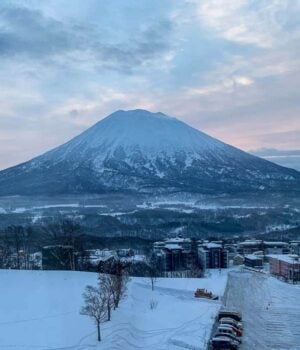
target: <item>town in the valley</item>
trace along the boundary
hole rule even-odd
[[[29,253],[20,236],[19,248],[17,252],[13,244],[0,247],[0,258],[1,268],[39,270],[64,270],[93,271],[100,272],[105,270],[107,266],[114,261],[121,260],[128,263],[132,276],[146,276],[150,268],[155,270],[156,277],[190,277],[201,278],[212,269],[229,269],[236,266],[251,270],[269,274],[288,283],[300,283],[300,240],[282,241],[268,241],[257,239],[240,240],[232,238],[228,240],[198,240],[187,237],[176,236],[148,243],[147,247],[137,249],[129,246],[125,248],[109,249],[81,249],[71,244],[59,244],[45,245],[38,251]]]

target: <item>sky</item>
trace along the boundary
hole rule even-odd
[[[134,0],[46,0],[0,0],[0,170],[27,160],[65,142],[115,110],[143,108],[155,112],[160,111],[175,117],[215,137],[244,150],[270,149],[289,150],[300,150],[300,0]]]

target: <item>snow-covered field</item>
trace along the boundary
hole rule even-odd
[[[242,312],[244,321],[244,335],[241,350],[251,350],[255,349],[264,350],[300,350],[300,285],[292,285],[278,280],[266,274],[246,271],[248,272],[234,272],[229,274],[227,290],[224,297],[227,306],[235,307]]]
[[[103,341],[97,345],[94,325],[90,319],[78,313],[82,304],[81,295],[86,284],[96,284],[96,274],[91,273],[73,272],[26,271],[0,270],[0,349],[29,350],[51,350],[116,349],[128,350],[135,349],[155,349],[159,350],[170,349],[205,349],[205,343],[209,338],[215,315],[220,306],[220,302],[214,301],[195,299],[193,293],[196,288],[206,288],[219,295],[224,293],[227,277],[227,271],[214,271],[209,277],[202,279],[159,279],[156,284],[154,292],[151,291],[149,279],[134,278],[129,282],[127,296],[118,310],[113,313],[112,321],[104,324],[102,330]],[[149,309],[151,300],[158,304],[154,310]]]

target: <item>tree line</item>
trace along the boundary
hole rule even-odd
[[[80,269],[84,269],[84,264],[87,260],[85,242],[81,226],[73,220],[67,219],[60,219],[62,220],[55,221],[50,220],[38,228],[32,225],[24,226],[16,225],[12,225],[4,229],[0,234],[0,268],[13,269],[36,269],[41,268],[37,265],[38,259],[33,259],[33,254],[37,252],[41,252],[44,246],[49,245],[55,245],[72,246],[75,253],[76,251],[76,258],[79,263],[75,267],[75,255],[73,254],[69,258],[69,266],[65,267],[71,270]]]

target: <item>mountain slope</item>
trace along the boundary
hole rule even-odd
[[[27,162],[0,172],[0,195],[27,194],[45,194],[97,193],[121,191],[146,192],[175,192],[179,191],[205,193],[230,193],[254,191],[284,191],[299,190],[300,172],[284,168],[246,153],[211,137],[174,118],[169,117],[161,113],[152,113],[142,110],[132,111],[117,111],[65,144]]]

